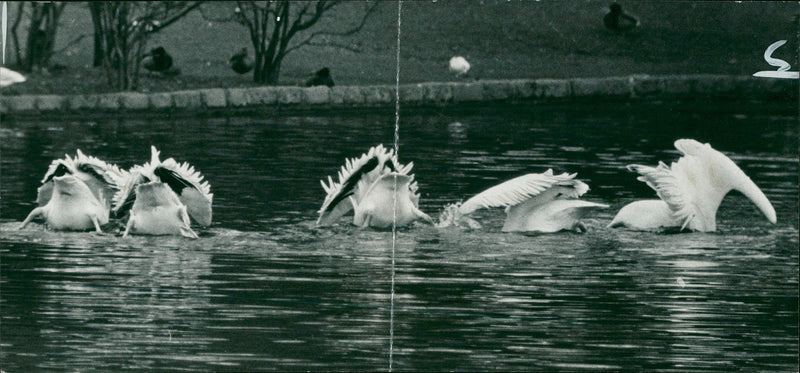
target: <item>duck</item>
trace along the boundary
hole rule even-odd
[[[641,24],[638,19],[624,12],[621,5],[615,2],[609,5],[609,12],[604,16],[603,21],[606,28],[613,31],[618,32],[630,30],[637,27]]]
[[[418,208],[420,196],[417,183],[409,173],[413,167],[413,161],[406,165],[399,163],[394,149],[385,149],[382,144],[372,147],[358,158],[347,159],[339,172],[337,182],[330,177],[320,182],[327,195],[319,211],[316,226],[327,226],[335,223],[338,219],[351,211],[355,212],[352,225],[382,229],[406,226],[418,220],[433,224],[432,218]]]
[[[471,66],[464,57],[459,56],[455,56],[450,59],[449,64],[449,71],[456,74],[457,78],[458,77],[466,76]]]
[[[254,65],[253,59],[248,57],[247,48],[242,48],[241,50],[232,56],[229,60],[229,64],[234,72],[238,74],[245,74],[249,72],[253,69]]]
[[[137,165],[124,172],[117,182],[120,188],[113,198],[113,211],[116,216],[124,219],[125,214],[129,215],[124,235],[131,233],[156,235],[171,234],[179,234],[196,239],[197,235],[189,226],[191,220],[206,228],[212,221],[212,207],[213,195],[208,182],[203,180],[203,175],[187,163],[178,163],[172,157],[162,162],[159,157],[160,151],[151,145],[151,161],[142,165]]]
[[[110,164],[95,157],[86,155],[78,148],[76,157],[73,158],[66,154],[64,159],[54,160],[49,167],[37,191],[37,207],[33,209],[22,223],[18,229],[24,229],[35,217],[42,217],[49,228],[56,230],[71,230],[80,231],[94,228],[96,232],[102,233],[101,227],[109,222],[111,199],[118,189],[116,182],[123,172],[114,164]]]
[[[330,71],[328,67],[324,67],[317,71],[312,78],[309,79],[306,83],[307,87],[319,86],[323,86],[334,87],[334,82],[331,76]]]
[[[633,164],[627,166],[628,170],[641,174],[637,179],[654,189],[660,199],[636,201],[626,205],[618,212],[608,226],[612,228],[624,227],[635,230],[677,229],[681,231],[714,232],[717,228],[716,213],[724,197],[732,190],[737,190],[753,202],[770,223],[776,224],[777,219],[774,207],[758,187],[729,157],[705,143],[692,139],[679,139],[674,142],[674,146],[683,156],[669,166],[661,162],[655,167]]]
[[[162,46],[154,48],[149,52],[142,56],[144,62],[143,65],[146,69],[152,72],[157,72],[166,75],[176,75],[180,73],[180,70],[173,66],[173,59]]]
[[[546,233],[553,233],[565,230],[570,230],[582,233],[588,230],[581,220],[593,209],[610,207],[608,205],[577,199],[589,190],[588,184],[574,178],[578,174],[554,174],[551,168],[542,173],[531,173],[517,177],[487,189],[463,202],[447,206],[437,226],[442,227],[467,223],[472,228],[480,228],[480,224],[467,216],[483,208],[505,207],[506,216],[501,232]]]
[[[26,80],[25,76],[20,73],[10,69],[4,67],[0,67],[0,87],[4,87],[19,83],[25,82]]]

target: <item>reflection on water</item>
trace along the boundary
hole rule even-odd
[[[401,162],[414,161],[423,210],[436,217],[442,207],[525,172],[575,172],[592,187],[585,199],[612,205],[587,219],[588,232],[532,236],[500,233],[503,211],[483,212],[480,230],[440,229],[420,224],[397,232],[393,368],[400,370],[718,370],[796,371],[798,296],[798,146],[797,117],[780,107],[715,105],[580,106],[475,108],[458,111],[411,111],[401,113]],[[99,119],[93,122],[4,122],[0,221],[0,366],[4,371],[226,370],[387,370],[392,232],[353,229],[345,224],[319,230],[312,225],[324,195],[317,179],[336,171],[343,160],[393,138],[393,113],[304,117],[242,117],[178,120]],[[30,210],[42,175],[52,159],[79,149],[126,167],[148,160],[150,143],[162,149],[162,156],[189,161],[205,174],[215,195],[215,224],[197,239],[48,232],[39,225],[19,232],[14,229]],[[629,163],[653,164],[678,158],[671,142],[683,136],[705,141],[729,155],[761,187],[776,208],[779,223],[771,226],[742,194],[731,193],[719,209],[717,234],[663,234],[605,229],[615,211],[632,200],[654,197],[654,193],[623,168]]]

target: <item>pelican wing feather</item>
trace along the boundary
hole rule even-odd
[[[120,175],[116,180],[117,185],[120,185],[119,189],[115,194],[112,200],[112,211],[116,217],[122,216],[130,210],[135,202],[136,196],[135,190],[137,185],[149,182],[151,180],[142,173],[143,167],[138,165],[133,167],[130,171],[122,171]]]
[[[186,162],[180,163],[176,162],[173,158],[169,158],[153,169],[153,174],[172,189],[186,207],[189,215],[202,226],[210,226],[212,218],[212,211],[211,207],[213,199],[213,195],[210,191],[210,186],[208,182],[203,180],[203,176],[190,165]]]
[[[113,195],[119,188],[117,181],[120,177],[122,172],[119,167],[101,160],[93,156],[87,156],[78,148],[77,156],[73,158],[66,154],[64,159],[53,160],[50,165],[42,180],[42,187],[40,187],[38,192],[37,201],[40,205],[46,204],[52,193],[52,186],[50,183],[54,177],[58,177],[67,174],[73,174],[86,183],[95,196],[99,200],[110,200]]]
[[[381,144],[370,148],[369,151],[356,158],[348,158],[338,172],[338,182],[328,175],[327,182],[321,179],[321,184],[326,193],[326,197],[319,211],[320,216],[317,221],[317,225],[328,225],[353,209],[353,199],[357,203],[361,200],[370,188],[381,176],[394,172],[407,176],[413,167],[413,161],[406,165],[399,163],[393,149],[386,148]],[[412,200],[417,206],[419,199],[417,183],[413,180],[413,175],[409,175],[412,181],[409,185]]]
[[[508,207],[520,204],[531,198],[539,195],[554,186],[562,186],[567,187],[567,197],[576,198],[588,191],[588,187],[583,183],[574,179],[576,174],[563,173],[555,176],[550,168],[545,172],[540,174],[532,173],[512,179],[490,188],[474,196],[463,203],[459,208],[459,212],[464,215],[469,214],[481,208],[502,207]]]
[[[628,169],[641,175],[637,179],[644,182],[654,190],[655,190],[660,199],[664,201],[669,207],[673,214],[673,218],[682,221],[682,230],[686,227],[697,214],[697,208],[692,202],[695,198],[696,189],[691,185],[692,181],[691,173],[687,171],[697,160],[685,157],[676,162],[673,162],[671,167],[660,161],[657,167],[652,167],[640,165],[629,165]]]

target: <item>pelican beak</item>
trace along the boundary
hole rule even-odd
[[[777,222],[775,209],[765,195],[749,177],[744,176],[734,188],[735,189],[743,194],[755,204],[762,213],[771,223],[775,224]]]

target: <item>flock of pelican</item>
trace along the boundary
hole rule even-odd
[[[399,162],[395,151],[378,144],[357,158],[347,159],[339,171],[337,180],[331,177],[320,181],[326,194],[315,225],[326,226],[339,222],[344,215],[353,212],[352,224],[359,227],[385,228],[406,226],[419,220],[439,227],[459,226],[475,229],[482,225],[469,216],[480,209],[503,207],[507,213],[502,232],[551,233],[566,230],[587,231],[581,220],[594,209],[608,208],[610,205],[580,200],[590,187],[570,173],[556,174],[550,169],[542,173],[529,173],[498,184],[464,201],[445,206],[437,222],[419,209],[419,187],[412,173],[413,161],[405,165]],[[37,199],[38,205],[20,225],[21,230],[35,217],[42,217],[47,226],[56,230],[93,230],[98,231],[113,218],[125,226],[123,237],[130,234],[197,236],[191,223],[206,227],[211,224],[213,195],[202,175],[187,163],[179,163],[171,158],[161,162],[156,147],[151,147],[151,160],[143,165],[136,165],[127,171],[77,150],[77,156],[53,161],[42,180]],[[670,165],[660,162],[657,166],[629,165],[628,169],[640,174],[638,179],[654,189],[660,199],[637,201],[622,207],[608,226],[642,230],[677,229],[704,232],[716,231],[716,213],[725,195],[732,190],[740,191],[755,204],[771,223],[776,223],[776,213],[768,199],[750,178],[729,158],[709,145],[690,139],[679,139],[674,144],[683,156]]]
[[[203,180],[203,176],[187,163],[179,163],[171,158],[162,162],[159,158],[160,151],[151,146],[151,161],[142,165],[137,165],[128,170],[122,170],[118,166],[84,154],[79,150],[74,158],[68,155],[51,163],[38,189],[37,204],[21,225],[21,230],[34,218],[41,217],[49,228],[57,230],[94,230],[101,234],[101,226],[107,225],[112,217],[125,225],[123,237],[133,234],[162,235],[180,235],[192,238],[199,237],[191,227],[191,221],[206,227],[211,224],[212,213],[211,208],[213,198],[208,182]]]

